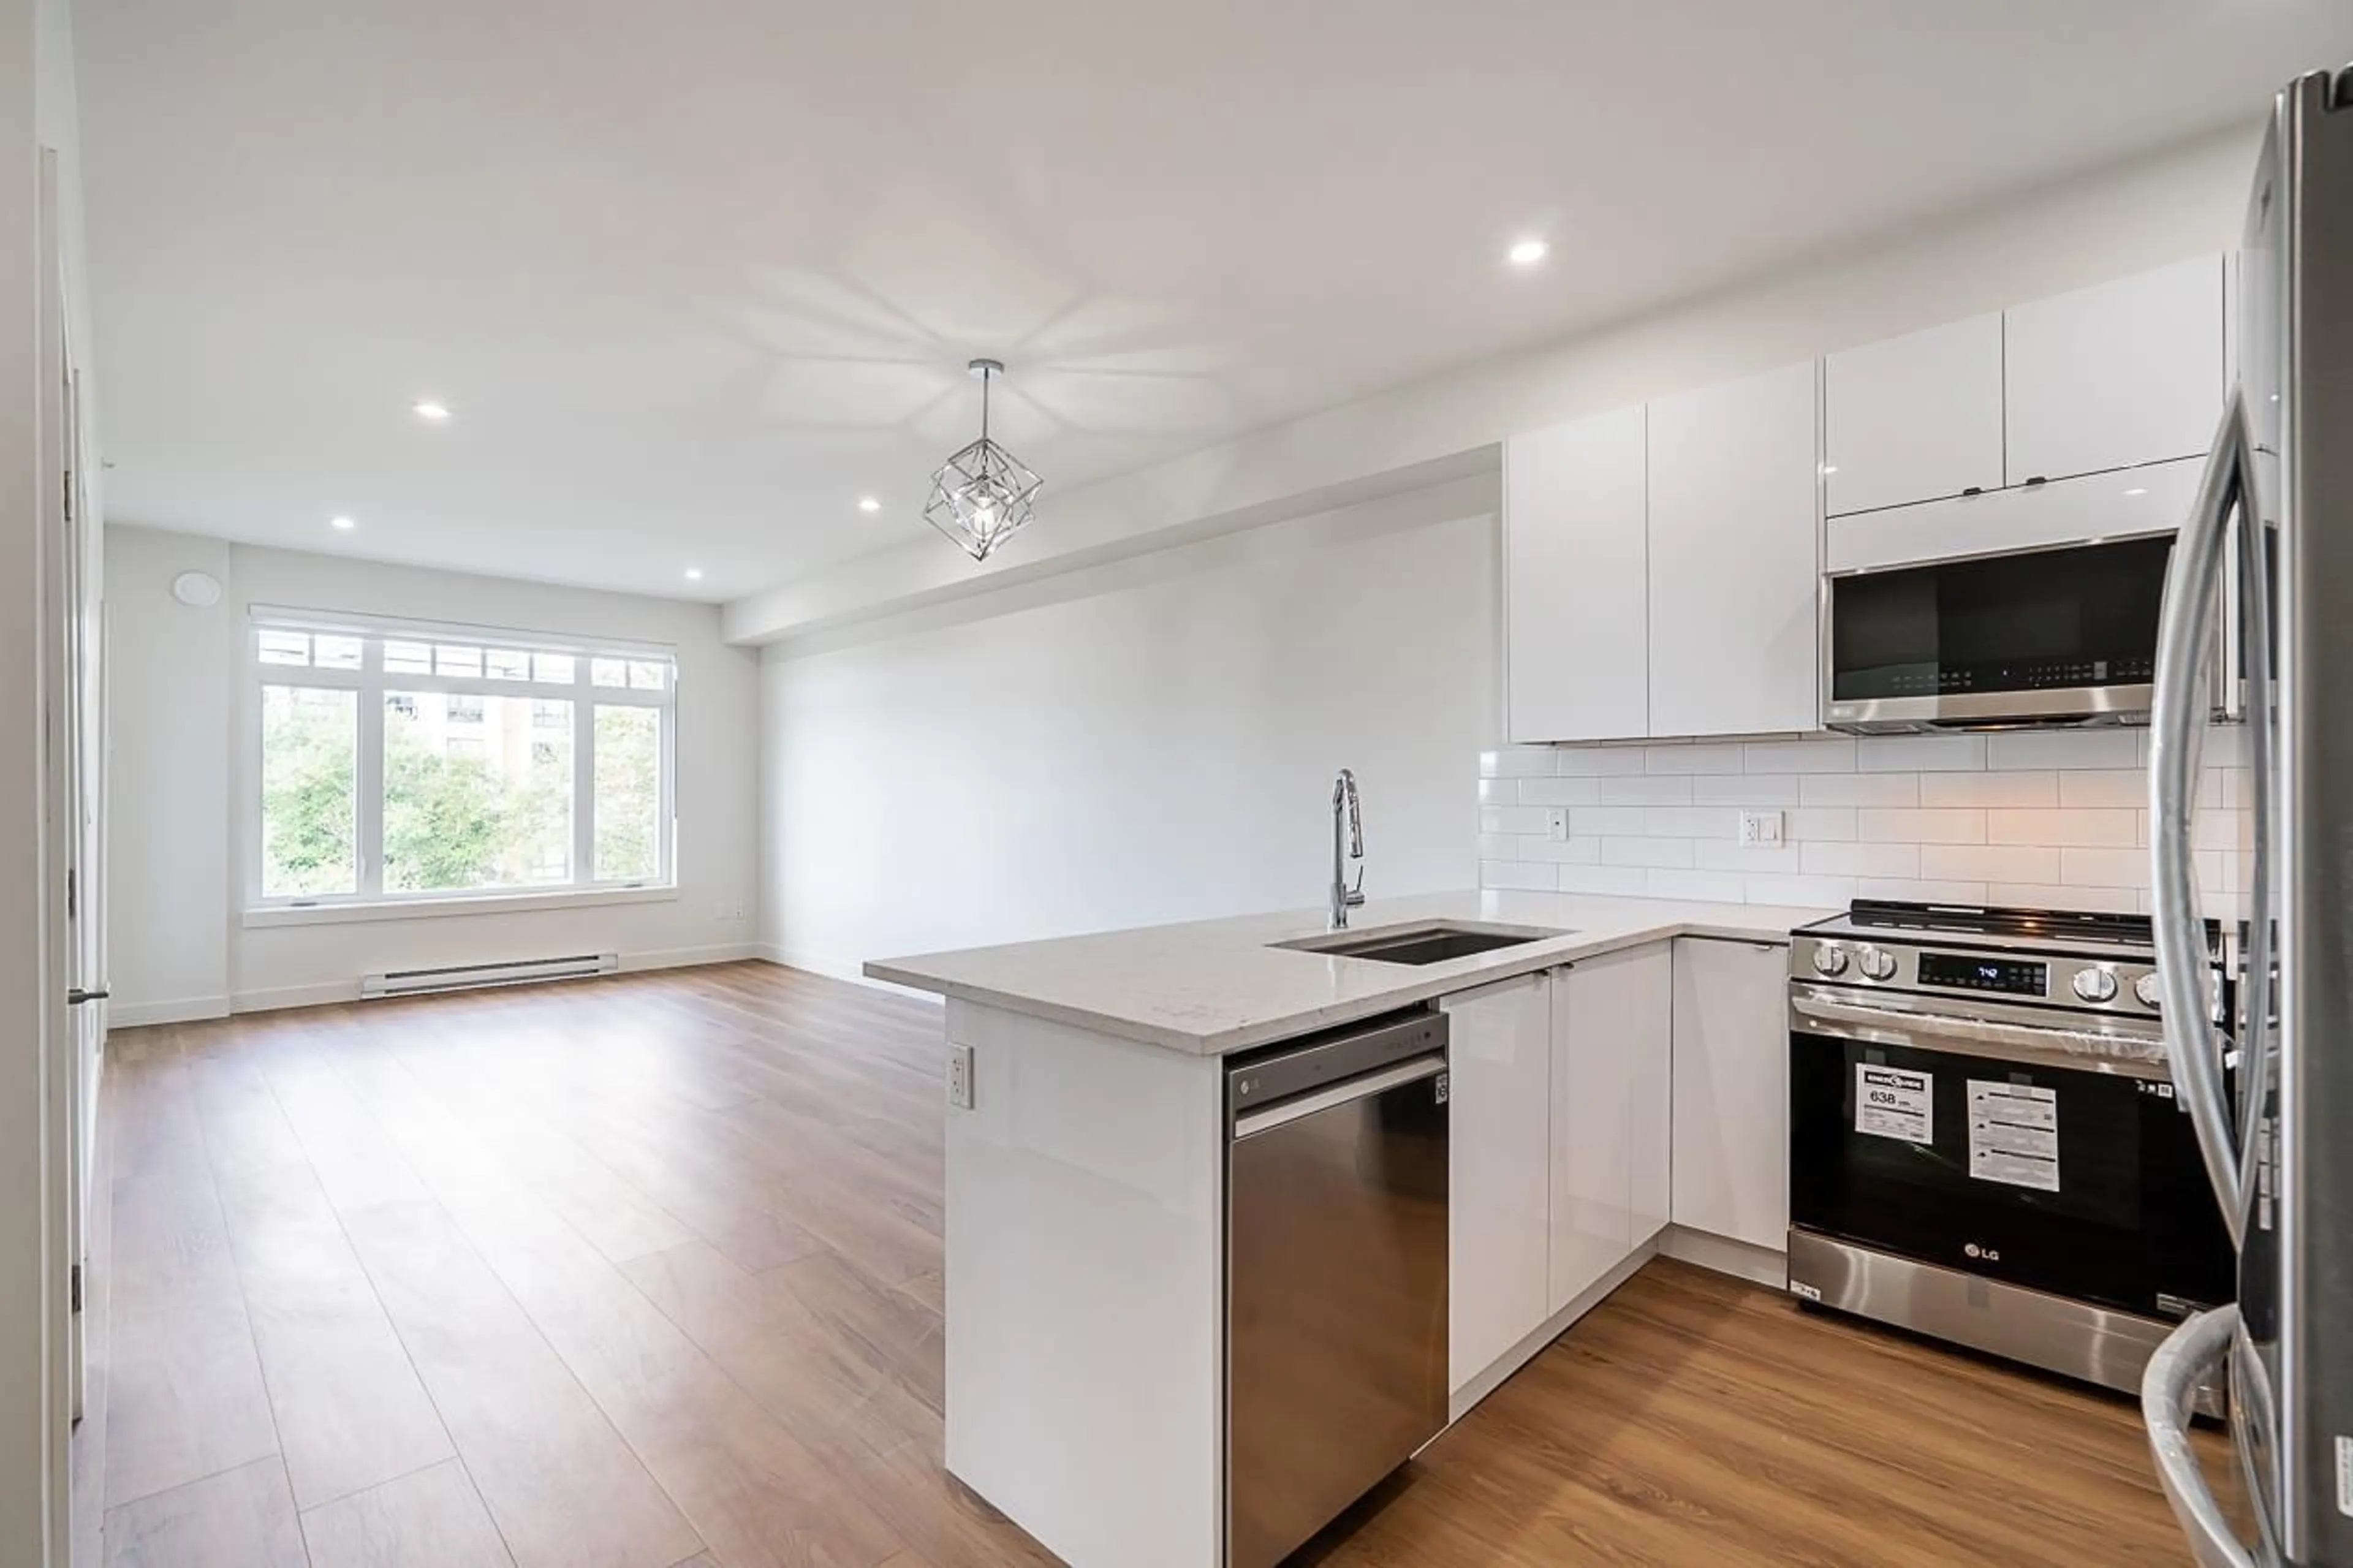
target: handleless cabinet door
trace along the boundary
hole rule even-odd
[[[1440,1004],[1450,1021],[1450,1198],[1449,1387],[1457,1391],[1540,1326],[1548,1315],[1547,1273],[1551,1046],[1550,977],[1540,973],[1446,999]]]
[[[1667,1219],[1672,994],[1672,958],[1664,943],[1588,958],[1556,974],[1553,990],[1552,1164],[1550,1310],[1558,1312],[1662,1227]]]
[[[2014,485],[2204,454],[2212,438],[2224,397],[2224,281],[2221,258],[2210,256],[2012,309],[2005,314],[2007,481]]]
[[[1809,362],[1728,384],[1659,399],[1649,409],[1649,620],[1651,734],[1672,737],[1806,731],[1816,727],[1818,710],[1818,494],[1816,368]]]
[[[1994,312],[1827,356],[1824,371],[1824,488],[1827,512],[1835,516],[1999,489],[2003,483],[2003,373],[2002,317]]]
[[[1672,1220],[1680,1226],[1780,1251],[1788,1244],[1787,948],[1688,937],[1675,942],[1673,955]]]
[[[1508,628],[1507,689],[1509,732],[1516,743],[1640,737],[1648,731],[1645,462],[1645,411],[1638,405],[1511,437],[1505,444],[1505,574]]]

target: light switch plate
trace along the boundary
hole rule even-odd
[[[946,1101],[951,1108],[969,1110],[974,1108],[974,1053],[971,1045],[950,1044],[946,1079]]]
[[[1784,814],[1778,810],[1766,811],[1743,810],[1739,816],[1739,842],[1745,847],[1771,847],[1782,845],[1784,839]]]
[[[1547,810],[1546,818],[1548,837],[1554,842],[1566,842],[1569,836],[1567,809],[1559,807]]]

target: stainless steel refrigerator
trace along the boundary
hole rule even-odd
[[[2151,830],[2156,932],[2173,1074],[2239,1253],[2238,1302],[2185,1321],[2148,1365],[2142,1400],[2164,1487],[2200,1564],[2353,1568],[2353,69],[2305,76],[2280,94],[2256,176],[2238,273],[2239,381],[2169,566],[2152,723]],[[2211,689],[2199,682],[2211,659],[2221,659],[2245,721],[2252,834],[2235,1000],[2226,1033],[2207,1027],[2190,826]],[[2232,1445],[2256,1516],[2245,1540],[2236,1536],[2189,1446],[2185,1411],[2198,1385],[2228,1366]]]

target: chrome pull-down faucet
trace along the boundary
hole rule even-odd
[[[1338,931],[1347,928],[1347,910],[1363,905],[1363,867],[1359,864],[1356,887],[1350,888],[1345,878],[1344,853],[1361,863],[1365,855],[1357,786],[1352,771],[1343,767],[1336,776],[1333,796],[1333,858],[1328,930]]]

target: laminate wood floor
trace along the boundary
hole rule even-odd
[[[89,1413],[76,1441],[79,1568],[984,1568],[1055,1560],[943,1471],[941,1014],[930,1004],[747,963],[472,995],[320,1009],[117,1033],[104,1089]],[[1572,1564],[2175,1563],[2183,1562],[2129,1404],[1800,1310],[1778,1294],[1657,1261],[1299,1556],[1326,1568],[1478,1568]]]

